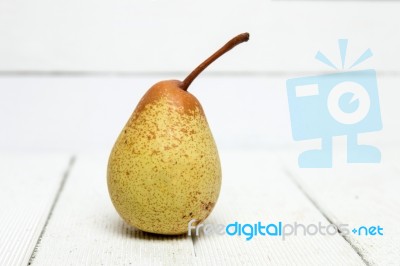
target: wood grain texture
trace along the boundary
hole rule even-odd
[[[345,240],[340,236],[304,236],[290,237],[284,241],[277,237],[256,237],[248,242],[242,237],[236,237],[211,235],[192,238],[188,236],[167,237],[143,233],[124,224],[111,204],[106,187],[106,155],[102,156],[78,156],[77,160],[42,239],[37,253],[33,261],[33,265],[74,265],[78,264],[95,265],[146,265],[150,264],[163,265],[183,265],[187,264],[210,265],[294,264],[323,265],[343,264],[352,265],[363,265],[362,260]],[[281,222],[327,223],[327,221],[283,172],[274,154],[247,152],[221,152],[223,170],[223,190],[215,210],[206,222],[216,224],[238,221],[242,223],[269,222]]]
[[[327,226],[328,222],[313,205],[286,175],[276,154],[272,152],[223,152],[221,156],[223,168],[223,182],[221,195],[216,208],[206,223],[219,224],[228,224],[236,221],[243,224],[248,223],[253,224],[259,221],[265,224],[282,222],[292,224],[296,222],[308,225],[321,223]],[[207,258],[209,264],[216,265],[220,264],[229,265],[334,265],[363,265],[362,260],[344,239],[338,234],[331,236],[325,235],[305,236],[300,233],[296,236],[289,236],[284,240],[278,236],[257,236],[247,242],[244,236],[225,236],[214,235],[195,238],[194,244],[196,256],[203,259]]]
[[[47,227],[36,256],[32,262],[33,265],[125,265],[142,265],[166,263],[173,264],[177,262],[187,263],[187,259],[192,257],[194,252],[191,239],[185,236],[165,237],[144,233],[126,225],[118,215],[113,207],[107,191],[106,178],[107,155],[103,156],[80,156],[77,160],[69,178],[66,183],[62,194]]]
[[[68,167],[70,158],[68,155],[44,155],[0,154],[0,165],[0,265],[26,265],[30,258],[47,219],[58,190]]]
[[[357,229],[361,226],[367,227],[380,225],[383,229],[383,235],[368,236],[351,233],[345,237],[368,265],[397,265],[400,261],[400,230],[398,224],[400,217],[400,199],[399,195],[400,181],[400,172],[398,166],[398,157],[394,147],[387,147],[382,150],[383,163],[377,164],[345,164],[344,150],[338,154],[335,166],[329,169],[301,169],[293,164],[288,164],[289,171],[294,181],[309,197],[326,217],[335,224],[343,223],[348,224],[350,229]],[[286,159],[292,156],[286,155]]]

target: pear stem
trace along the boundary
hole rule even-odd
[[[229,41],[222,47],[208,58],[190,73],[181,84],[180,88],[186,91],[196,77],[206,68],[217,59],[224,54],[239,44],[245,42],[249,40],[249,33],[242,33],[233,38]]]

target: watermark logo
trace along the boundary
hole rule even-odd
[[[357,134],[382,130],[382,125],[379,102],[376,73],[373,69],[355,71],[350,70],[372,56],[371,50],[367,49],[350,67],[346,68],[346,54],[348,41],[340,38],[339,45],[342,66],[342,70],[338,73],[289,79],[286,84],[288,97],[293,140],[302,140],[321,139],[321,150],[308,150],[299,155],[298,162],[300,168],[332,168],[332,137],[343,135],[347,136],[347,163],[379,163],[381,159],[380,150],[373,146],[358,144]],[[333,68],[339,70],[324,54],[318,51],[316,55],[316,59]]]
[[[345,236],[352,234],[356,236],[383,236],[383,228],[379,225],[354,227],[350,232],[349,224],[338,224],[340,225],[330,224],[325,225],[321,222],[308,224],[296,223],[284,223],[280,221],[275,223],[266,223],[259,221],[256,223],[247,223],[243,224],[236,221],[226,224],[197,223],[197,220],[193,219],[188,224],[188,235],[193,236],[200,237],[201,235],[206,236],[214,234],[222,236],[235,236],[244,237],[246,241],[250,241],[255,237],[280,237],[284,242],[288,237],[301,235],[305,236],[326,235],[332,236],[338,234]]]

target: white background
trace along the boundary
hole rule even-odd
[[[144,92],[159,79],[182,78],[213,51],[237,33],[250,31],[251,39],[220,59],[195,81],[190,89],[202,102],[219,147],[245,147],[254,148],[291,147],[296,144],[291,137],[285,83],[287,78],[317,74],[331,70],[313,58],[320,49],[337,65],[340,61],[337,38],[349,38],[347,63],[351,63],[369,47],[375,55],[356,69],[375,68],[378,74],[384,130],[362,138],[373,142],[396,143],[400,132],[398,114],[400,54],[397,49],[400,45],[400,3],[395,1],[229,1],[112,1],[108,0],[88,1],[71,0],[67,1],[18,1],[1,0],[0,8],[0,148],[4,150],[44,150],[77,151],[109,148]]]
[[[0,0],[0,264],[65,265],[86,264],[90,265],[149,264],[192,264],[219,265],[224,264],[329,265],[388,265],[400,262],[399,221],[399,176],[398,155],[400,128],[399,111],[400,87],[400,1],[334,1],[208,0],[198,1],[176,0]],[[128,228],[117,215],[107,195],[106,176],[108,154],[117,136],[143,94],[156,82],[165,79],[181,79],[210,54],[232,37],[244,31],[250,32],[251,40],[233,50],[215,63],[193,83],[189,90],[201,101],[219,148],[223,171],[223,185],[218,203],[207,223],[226,224],[231,222],[282,221],[317,224],[321,221],[339,224],[384,226],[385,234],[382,238],[350,236],[298,236],[287,241],[274,238],[258,238],[247,242],[243,238],[205,237],[161,238]],[[347,164],[343,149],[344,137],[334,138],[333,169],[299,169],[297,162],[299,151],[318,147],[318,140],[296,142],[292,140],[286,88],[286,79],[334,72],[313,58],[319,49],[336,64],[341,62],[337,42],[340,37],[349,39],[347,67],[369,47],[375,55],[353,70],[377,69],[383,127],[382,131],[359,135],[360,142],[377,146],[382,152],[382,164]]]

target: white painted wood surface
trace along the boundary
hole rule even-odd
[[[339,235],[289,236],[284,240],[278,237],[255,236],[252,240],[246,241],[244,236],[238,237],[211,235],[166,237],[143,233],[124,224],[112,206],[106,187],[106,173],[107,153],[88,154],[77,157],[59,192],[64,173],[68,168],[69,156],[3,155],[1,159],[1,195],[0,264],[5,265],[26,265],[30,257],[32,265],[150,265],[185,265],[189,264],[208,265],[282,265],[395,265],[399,262],[400,234],[398,227],[400,202],[398,194],[400,170],[397,165],[396,152],[393,148],[391,153],[387,152],[385,162],[377,165],[345,165],[343,159],[336,160],[336,166],[331,169],[299,169],[295,163],[296,153],[289,150],[280,152],[223,150],[221,154],[224,176],[220,199],[212,214],[205,222],[210,224],[253,223],[260,221],[264,223],[297,223],[311,224],[348,223],[350,227],[380,225],[384,228],[384,236],[369,237],[350,235],[343,237]],[[49,217],[49,211],[53,204],[54,208]],[[43,235],[38,242],[39,235],[43,231]]]
[[[222,71],[257,72],[261,71],[284,72],[292,71],[329,70],[314,59],[315,53],[321,48],[334,63],[340,62],[337,42],[338,38],[350,38],[348,62],[355,60],[366,48],[371,48],[376,56],[363,67],[375,67],[380,70],[398,71],[400,64],[398,50],[400,39],[397,34],[400,24],[399,12],[400,5],[399,1],[281,1],[261,0],[245,1],[241,0],[221,1],[206,0],[189,4],[184,0],[157,1],[111,0],[84,1],[76,0],[63,1],[41,0],[32,1],[16,0],[2,0],[0,4],[0,71],[130,71],[139,72],[182,71],[186,73],[228,39],[241,32],[250,31],[252,40],[210,67],[210,71]]]
[[[286,76],[265,77],[241,76],[225,78],[220,76],[205,76],[194,83],[191,91],[200,99],[221,150],[224,178],[221,196],[215,210],[206,222],[213,223],[275,221],[314,223],[319,222],[348,223],[355,226],[381,224],[384,228],[385,236],[380,238],[348,236],[344,238],[337,236],[292,237],[284,241],[269,237],[263,238],[257,237],[250,241],[226,236],[205,236],[193,239],[186,237],[164,237],[145,234],[125,226],[114,210],[108,197],[105,180],[107,153],[120,129],[142,95],[154,82],[169,77],[155,76],[54,78],[42,77],[0,77],[0,120],[0,150],[0,265],[25,265],[31,256],[53,203],[54,210],[32,257],[32,263],[37,265],[108,264],[140,263],[145,264],[203,264],[208,265],[275,264],[340,265],[348,264],[395,265],[400,262],[400,233],[398,229],[400,199],[398,195],[400,170],[397,152],[399,145],[400,124],[398,99],[400,78],[391,76],[379,76],[380,99],[384,127],[382,131],[359,136],[362,142],[376,145],[381,149],[383,163],[378,165],[346,165],[338,150],[334,150],[335,154],[334,169],[306,170],[297,168],[297,154],[286,147],[303,149],[318,145],[318,141],[295,142],[291,139],[285,87]],[[71,154],[83,151],[98,151],[97,155],[92,154],[78,156],[57,201],[54,202]],[[61,151],[68,155],[51,155],[56,151]],[[221,111],[221,98],[227,111]]]
[[[383,229],[383,236],[378,235],[372,236],[359,236],[353,233],[345,236],[348,241],[369,265],[398,265],[400,261],[400,231],[399,227],[400,215],[400,198],[399,194],[400,184],[400,172],[398,166],[398,148],[393,147],[386,149],[381,164],[345,164],[344,150],[335,156],[339,157],[334,168],[328,169],[299,169],[297,165],[289,164],[287,158],[295,154],[282,153],[286,158],[288,173],[298,186],[331,222],[337,224],[346,223],[350,225],[351,230],[363,226],[367,227],[380,225]]]
[[[206,222],[216,224],[227,224],[237,221],[243,224],[248,223],[253,224],[260,221],[264,224],[281,222],[293,224],[295,222],[306,224],[328,224],[324,217],[287,176],[276,153],[263,151],[259,152],[249,151],[221,152],[221,157],[223,168],[223,186],[219,201],[212,215]],[[289,236],[284,241],[281,237],[263,236],[255,236],[251,241],[245,241],[244,237],[215,236],[203,236],[194,240],[194,245],[197,257],[204,258],[213,265],[217,265],[226,258],[230,258],[228,265],[232,262],[237,265],[362,265],[363,263],[361,259],[340,235],[328,236],[317,235],[313,236],[305,236],[300,233],[296,236]]]
[[[126,226],[118,216],[110,201],[106,187],[106,156],[78,156],[77,160],[46,229],[32,265],[74,265],[78,264],[95,265],[145,265],[151,263],[169,265],[190,263],[208,265],[228,264],[241,265],[279,264],[324,265],[363,265],[361,258],[341,236],[306,236],[290,237],[283,242],[281,238],[257,237],[248,242],[242,237],[216,236],[200,236],[191,238],[187,236],[165,237],[143,233]],[[285,174],[273,153],[222,152],[221,156],[224,169],[223,189],[218,204],[207,223],[230,223],[236,221],[243,223],[270,222],[282,222],[326,223],[326,219],[319,212]]]
[[[175,263],[192,257],[194,251],[191,239],[186,237],[164,237],[145,234],[137,230],[130,228],[124,224],[114,209],[108,194],[106,182],[106,169],[108,156],[95,156],[82,156],[77,159],[51,218],[34,259],[31,265],[118,265],[159,264],[163,262]]]
[[[160,80],[182,78],[182,76],[168,75],[159,75],[119,77],[107,76],[81,77],[77,76],[65,77],[0,77],[0,123],[5,130],[0,130],[0,149],[8,151],[27,150],[37,151],[88,152],[95,150],[110,150],[117,136],[145,92],[154,84]],[[292,75],[272,76],[223,76],[212,76],[205,73],[192,84],[190,92],[198,98],[202,105],[219,148],[226,149],[275,149],[301,146],[303,143],[292,141],[288,101],[286,91],[286,79],[296,77]],[[384,130],[360,135],[361,140],[386,147],[399,143],[400,127],[399,113],[400,85],[400,77],[382,75],[378,74],[379,93]],[[312,140],[304,145],[309,145],[317,142]]]
[[[0,265],[26,265],[30,258],[44,227],[60,186],[62,185],[63,177],[69,166],[70,160],[70,156],[66,155],[48,155],[6,154],[2,153],[0,156]]]

